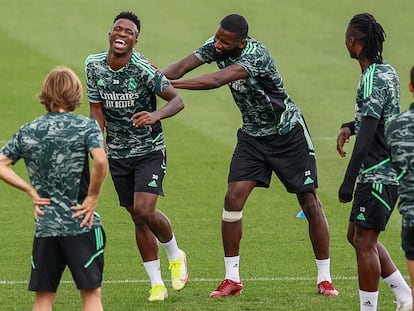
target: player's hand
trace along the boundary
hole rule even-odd
[[[72,218],[80,217],[83,216],[84,218],[81,223],[79,227],[83,227],[87,224],[89,228],[92,228],[94,221],[94,212],[96,208],[97,202],[97,197],[91,196],[87,196],[81,205],[71,207],[72,210],[76,211],[72,216]]]
[[[337,151],[341,157],[345,157],[346,155],[346,153],[343,147],[344,147],[345,143],[349,143],[351,134],[351,129],[350,129],[347,127],[342,127],[339,132],[337,139],[337,148],[336,146]]]
[[[104,142],[104,148],[106,155],[108,152],[108,146],[106,140]]]
[[[152,112],[143,111],[136,113],[132,116],[132,122],[134,126],[138,127],[147,125],[151,125],[155,123],[160,120],[156,112]]]
[[[346,176],[345,177],[339,189],[338,193],[339,201],[342,203],[346,203],[352,201],[353,197],[353,195],[355,180],[354,178],[350,178]]]
[[[40,208],[42,207],[40,206],[49,205],[51,201],[49,198],[43,198],[38,195],[37,191],[33,188],[28,194],[30,195],[34,209],[34,217],[36,221],[38,221],[38,217],[44,215],[44,211]]]

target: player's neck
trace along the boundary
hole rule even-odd
[[[52,109],[51,108],[50,112],[55,113],[62,113],[69,112],[69,111],[61,107],[56,107]]]
[[[361,58],[360,60],[359,58],[359,62],[362,72],[363,72],[370,66],[372,62],[367,58]]]
[[[107,62],[109,66],[112,70],[116,71],[126,66],[130,59],[133,51],[130,52],[130,53],[123,55],[116,55],[112,53],[109,53],[108,56]]]

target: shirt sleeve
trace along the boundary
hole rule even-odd
[[[21,128],[19,131],[15,133],[11,139],[0,149],[0,153],[4,155],[8,158],[16,162],[21,158],[23,157],[23,151],[21,147]]]
[[[90,119],[89,122],[89,128],[88,132],[85,136],[86,142],[86,147],[89,154],[93,149],[98,148],[102,148],[104,147],[103,136],[102,132],[96,120]]]
[[[371,117],[380,120],[382,117],[382,113],[384,109],[384,105],[387,101],[386,98],[387,82],[380,78],[382,76],[375,71],[371,74],[373,74],[372,79],[370,79],[369,74],[365,77],[364,86],[363,93],[364,91],[361,111],[362,117]]]
[[[261,71],[260,71],[264,64],[268,63],[269,60],[267,59],[266,55],[261,55],[245,54],[240,57],[236,62],[236,64],[237,64],[244,68],[248,73],[250,77],[255,77],[260,75]]]
[[[102,101],[102,100],[97,87],[97,82],[94,76],[93,63],[89,62],[86,62],[85,67],[85,74],[87,90],[88,101],[92,103],[98,103]]]
[[[159,95],[172,83],[165,76],[161,71],[154,67],[152,63],[141,53],[135,52],[133,62],[138,69],[136,72],[136,78],[138,83],[143,83],[151,92],[157,94],[155,95]]]
[[[160,95],[171,83],[165,76],[163,73],[157,70],[153,76],[153,77],[149,82],[150,87],[155,94]]]
[[[195,56],[198,58],[203,62],[206,63],[210,63],[216,60],[215,54],[214,51],[215,51],[214,44],[214,37],[212,37],[205,41],[203,45],[194,51]]]

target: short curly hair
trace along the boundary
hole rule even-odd
[[[122,19],[127,19],[133,22],[137,27],[138,31],[140,31],[141,25],[141,23],[137,15],[134,13],[130,11],[122,11],[124,12],[120,12],[115,18],[113,22],[114,24],[117,20]]]
[[[248,24],[246,20],[243,16],[236,14],[231,14],[227,16],[220,22],[220,26],[225,30],[231,32],[238,34],[237,35],[240,39],[244,39],[247,37],[248,33]]]

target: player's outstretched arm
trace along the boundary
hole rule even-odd
[[[191,53],[191,54],[184,58],[176,62],[169,65],[165,68],[161,71],[168,79],[173,80],[181,78],[182,76],[203,64],[205,64],[193,53]]]
[[[174,87],[181,89],[200,90],[204,90],[218,88],[231,82],[237,80],[243,79],[249,76],[248,72],[241,66],[236,64],[232,64],[216,72],[204,74],[197,77],[185,79],[173,80],[171,82]]]

